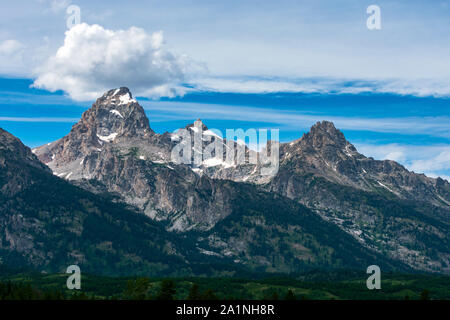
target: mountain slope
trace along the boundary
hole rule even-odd
[[[215,223],[213,228],[179,234],[166,231],[163,225],[119,203],[112,203],[107,199],[74,186],[50,173],[24,145],[3,130],[0,141],[13,141],[14,148],[4,148],[2,143],[0,179],[2,187],[13,184],[17,176],[27,177],[21,189],[13,194],[1,192],[0,225],[3,236],[0,240],[0,256],[4,264],[11,265],[28,266],[49,272],[62,271],[70,264],[79,264],[84,271],[99,274],[146,274],[150,275],[231,274],[244,270],[263,272],[298,272],[319,267],[348,267],[364,269],[368,264],[378,263],[388,270],[408,270],[407,266],[360,246],[357,241],[332,224],[324,221],[308,209],[294,202],[257,189],[254,185],[222,180],[215,181],[205,176],[199,177],[190,188],[205,201],[213,199],[217,194],[215,190],[227,190],[230,198],[228,204],[230,213]],[[14,157],[21,153],[24,157]]]
[[[199,236],[199,246],[207,250],[210,255],[228,256],[240,263],[262,272],[297,272],[314,268],[339,268],[343,267],[363,270],[372,264],[378,264],[385,270],[411,270],[406,265],[362,246],[359,242],[332,223],[324,221],[321,217],[302,205],[280,196],[262,191],[257,191],[253,185],[223,181],[222,183],[233,184],[238,190],[232,200],[232,213],[217,223],[215,227]]]
[[[151,129],[143,108],[132,97],[127,87],[108,91],[98,99],[64,138],[33,150],[40,160],[49,166],[54,174],[94,193],[115,197],[115,201],[126,202],[153,219],[164,223],[167,230],[186,233],[211,232],[224,221],[230,221],[242,212],[235,203],[242,195],[242,184],[246,185],[245,197],[250,201],[258,192],[275,193],[281,208],[290,199],[308,207],[312,212],[350,236],[364,248],[408,265],[417,270],[450,272],[450,248],[448,234],[450,219],[450,185],[446,180],[429,178],[409,171],[395,161],[378,161],[360,154],[356,149],[331,122],[324,121],[316,124],[301,138],[290,143],[279,144],[280,157],[279,170],[275,176],[262,176],[260,154],[233,141],[227,141],[210,130],[199,120],[185,127],[184,134],[190,138],[188,163],[184,164],[174,161],[172,152],[179,142],[182,132],[158,134]],[[232,149],[234,155],[231,159],[235,161],[240,148],[246,160],[252,155],[257,155],[257,163],[227,162],[226,150]],[[220,154],[206,154],[204,147],[217,143]],[[269,207],[272,200],[265,198]],[[248,237],[244,242],[252,243]],[[245,207],[245,200],[239,203]]]

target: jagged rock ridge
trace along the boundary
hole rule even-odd
[[[400,198],[409,200],[426,201],[438,206],[450,207],[450,198],[448,192],[450,184],[442,179],[429,178],[422,174],[416,174],[409,171],[401,165],[394,161],[388,160],[381,161],[366,157],[358,152],[352,144],[346,140],[344,136],[331,122],[323,121],[316,124],[301,139],[281,145],[281,165],[289,168],[290,172],[301,173],[311,173],[325,178],[329,181],[369,191],[377,192],[381,189],[394,194]]]
[[[229,180],[254,184],[256,188],[295,200],[313,210],[322,218],[336,225],[353,237],[363,246],[377,252],[381,252],[421,270],[449,270],[449,256],[448,235],[450,200],[450,185],[446,180],[429,178],[409,171],[394,161],[378,161],[360,154],[356,149],[332,123],[325,121],[317,123],[301,138],[292,142],[280,144],[280,168],[275,176],[269,178],[259,175],[260,163],[240,165],[225,163],[225,154],[222,160],[201,158],[200,163],[178,164],[172,161],[171,153],[179,138],[177,133],[158,134],[152,131],[145,113],[126,88],[108,91],[87,111],[67,136],[57,141],[33,150],[39,159],[48,165],[55,174],[96,193],[104,192],[117,195],[120,199],[134,206],[155,220],[167,222],[167,229],[185,232],[192,230],[212,231],[214,226],[232,214],[234,209],[232,203],[239,193],[235,187],[223,182]],[[227,149],[227,140],[215,135],[200,119],[184,128],[192,135],[198,130],[202,130],[202,146],[216,141],[223,144],[223,150]],[[401,216],[390,215],[385,207],[395,207]],[[427,247],[432,243],[439,245],[433,254]],[[414,229],[423,230],[424,238],[415,234]],[[247,157],[252,151],[246,148],[245,152]],[[196,151],[192,145],[192,160]],[[238,148],[235,142],[231,148]]]

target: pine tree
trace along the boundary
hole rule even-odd
[[[187,300],[200,300],[201,298],[201,294],[200,294],[198,285],[194,283],[191,288],[188,295]]]
[[[204,300],[218,300],[218,298],[213,291],[214,290],[209,289],[207,290],[202,294],[201,299]]]
[[[174,300],[174,297],[176,293],[175,284],[172,280],[163,280],[159,291],[156,297],[157,300]]]
[[[420,297],[421,300],[428,300],[430,299],[429,295],[429,291],[425,289],[425,290],[422,291]]]
[[[139,278],[135,280],[129,280],[127,283],[127,287],[123,294],[123,295],[125,299],[134,300],[143,300],[147,298],[147,293],[149,289],[150,285],[150,282],[148,278]]]
[[[296,296],[295,295],[291,289],[289,289],[286,294],[284,298],[284,300],[296,300]]]

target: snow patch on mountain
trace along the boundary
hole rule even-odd
[[[222,166],[226,168],[229,168],[234,166],[216,157],[213,158],[209,158],[203,161],[202,164],[203,166],[208,167]]]
[[[110,110],[110,113],[114,114],[118,116],[123,119],[124,118],[121,113],[117,110],[113,109],[115,110]]]
[[[119,97],[120,103],[120,105],[124,105],[128,104],[132,102],[138,102],[134,99],[132,99],[129,93],[126,93]]]
[[[107,136],[104,136],[97,134],[97,137],[101,140],[105,142],[110,142],[114,141],[118,134],[119,133],[113,133]]]

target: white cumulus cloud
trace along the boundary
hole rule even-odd
[[[73,100],[90,100],[94,99],[109,89],[126,85],[135,95],[146,96],[172,96],[182,93],[180,84],[185,78],[185,73],[196,65],[188,57],[175,55],[164,48],[163,32],[148,33],[143,29],[132,27],[127,30],[109,30],[97,25],[90,25],[83,23],[75,26],[66,32],[63,46],[41,66],[35,69],[37,76],[33,86],[52,91],[62,90],[68,93]]]

